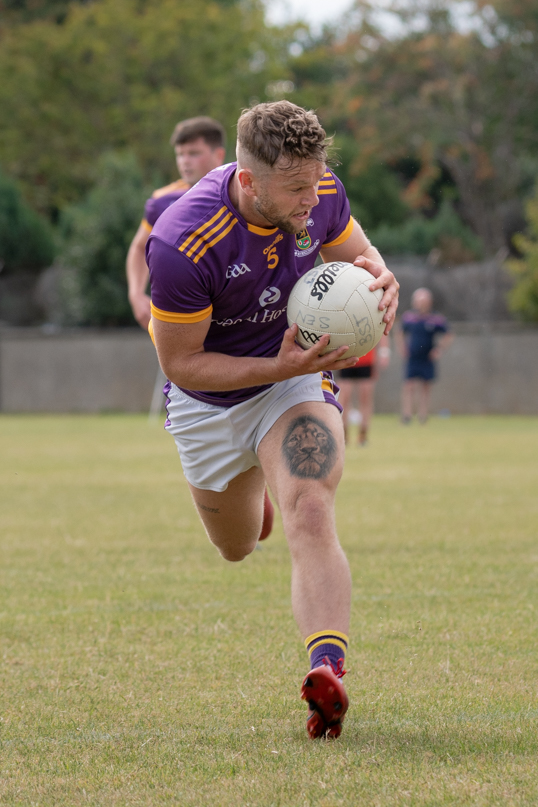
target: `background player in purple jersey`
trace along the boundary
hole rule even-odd
[[[268,483],[280,509],[292,560],[292,609],[310,656],[311,669],[302,684],[302,696],[310,705],[307,727],[311,737],[339,735],[348,700],[341,680],[349,629],[351,586],[349,566],[336,534],[334,500],[343,467],[344,437],[340,411],[332,381],[332,371],[355,365],[356,357],[342,360],[345,347],[320,356],[330,337],[324,335],[316,346],[304,351],[296,344],[297,325],[287,329],[285,312],[289,294],[297,279],[312,268],[320,250],[324,261],[354,261],[372,273],[372,289],[384,288],[381,304],[388,334],[394,322],[399,285],[350,213],[343,185],[327,167],[327,139],[316,115],[286,101],[257,105],[243,113],[238,122],[237,163],[215,170],[160,217],[148,241],[147,254],[151,277],[153,333],[161,365],[168,379],[168,429],[174,436],[193,499],[208,535],[225,559],[239,562],[255,548],[264,524],[264,490]]]
[[[175,128],[170,141],[174,149],[180,179],[155,191],[150,199],[146,202],[143,219],[130,245],[126,265],[129,301],[136,319],[143,329],[147,329],[151,318],[150,299],[146,292],[149,276],[145,255],[146,243],[156,221],[162,212],[185,193],[207,173],[223,163],[225,155],[225,132],[223,126],[217,121],[208,117],[201,116],[180,121]]]
[[[403,423],[410,423],[415,406],[420,423],[425,423],[428,417],[431,392],[431,384],[436,374],[436,362],[442,353],[454,338],[449,331],[449,324],[445,317],[439,314],[432,313],[433,298],[429,288],[419,288],[412,295],[412,310],[402,314],[401,329],[397,334],[398,347],[402,356],[406,361],[404,382],[402,386],[401,405],[401,418]]]

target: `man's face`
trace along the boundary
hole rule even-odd
[[[325,165],[315,160],[304,160],[291,168],[287,168],[278,163],[271,169],[264,169],[254,174],[253,185],[256,195],[253,202],[256,211],[267,220],[268,225],[279,228],[288,233],[299,233],[304,229],[312,210],[319,202],[317,195],[319,183],[326,170]]]
[[[412,301],[412,307],[421,314],[428,314],[431,310],[433,305],[433,301],[431,293],[425,289],[419,289],[413,294]]]
[[[210,171],[219,166],[222,165],[224,157],[224,149],[220,147],[214,148],[207,143],[201,136],[195,140],[182,144],[175,145],[176,162],[179,174],[190,186],[194,185]]]
[[[314,416],[305,415],[297,418],[291,423],[283,443],[283,450],[290,472],[294,476],[302,478],[319,479],[326,477],[334,465],[336,454],[336,444],[330,429]]]

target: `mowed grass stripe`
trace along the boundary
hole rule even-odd
[[[352,704],[341,740],[333,744],[309,742],[304,729],[305,709],[297,694],[307,659],[291,615],[289,558],[279,521],[269,542],[240,565],[225,564],[208,542],[194,512],[171,438],[141,416],[0,417],[0,689],[0,803],[8,805],[290,805],[535,805],[538,801],[536,767],[538,714],[537,623],[538,420],[529,418],[453,418],[402,428],[393,417],[376,417],[368,449],[349,448],[338,498],[338,529],[354,573],[353,618],[346,682]]]

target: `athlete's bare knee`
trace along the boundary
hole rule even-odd
[[[282,515],[285,522],[292,521],[295,523],[306,524],[312,529],[315,530],[318,524],[325,523],[333,510],[333,497],[332,492],[322,488],[316,490],[300,488],[288,497],[282,508]]]

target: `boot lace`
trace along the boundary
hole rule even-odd
[[[342,678],[347,672],[344,668],[344,659],[339,657],[336,667],[333,664],[329,658],[325,656],[324,663],[331,668],[333,672],[338,678]]]

